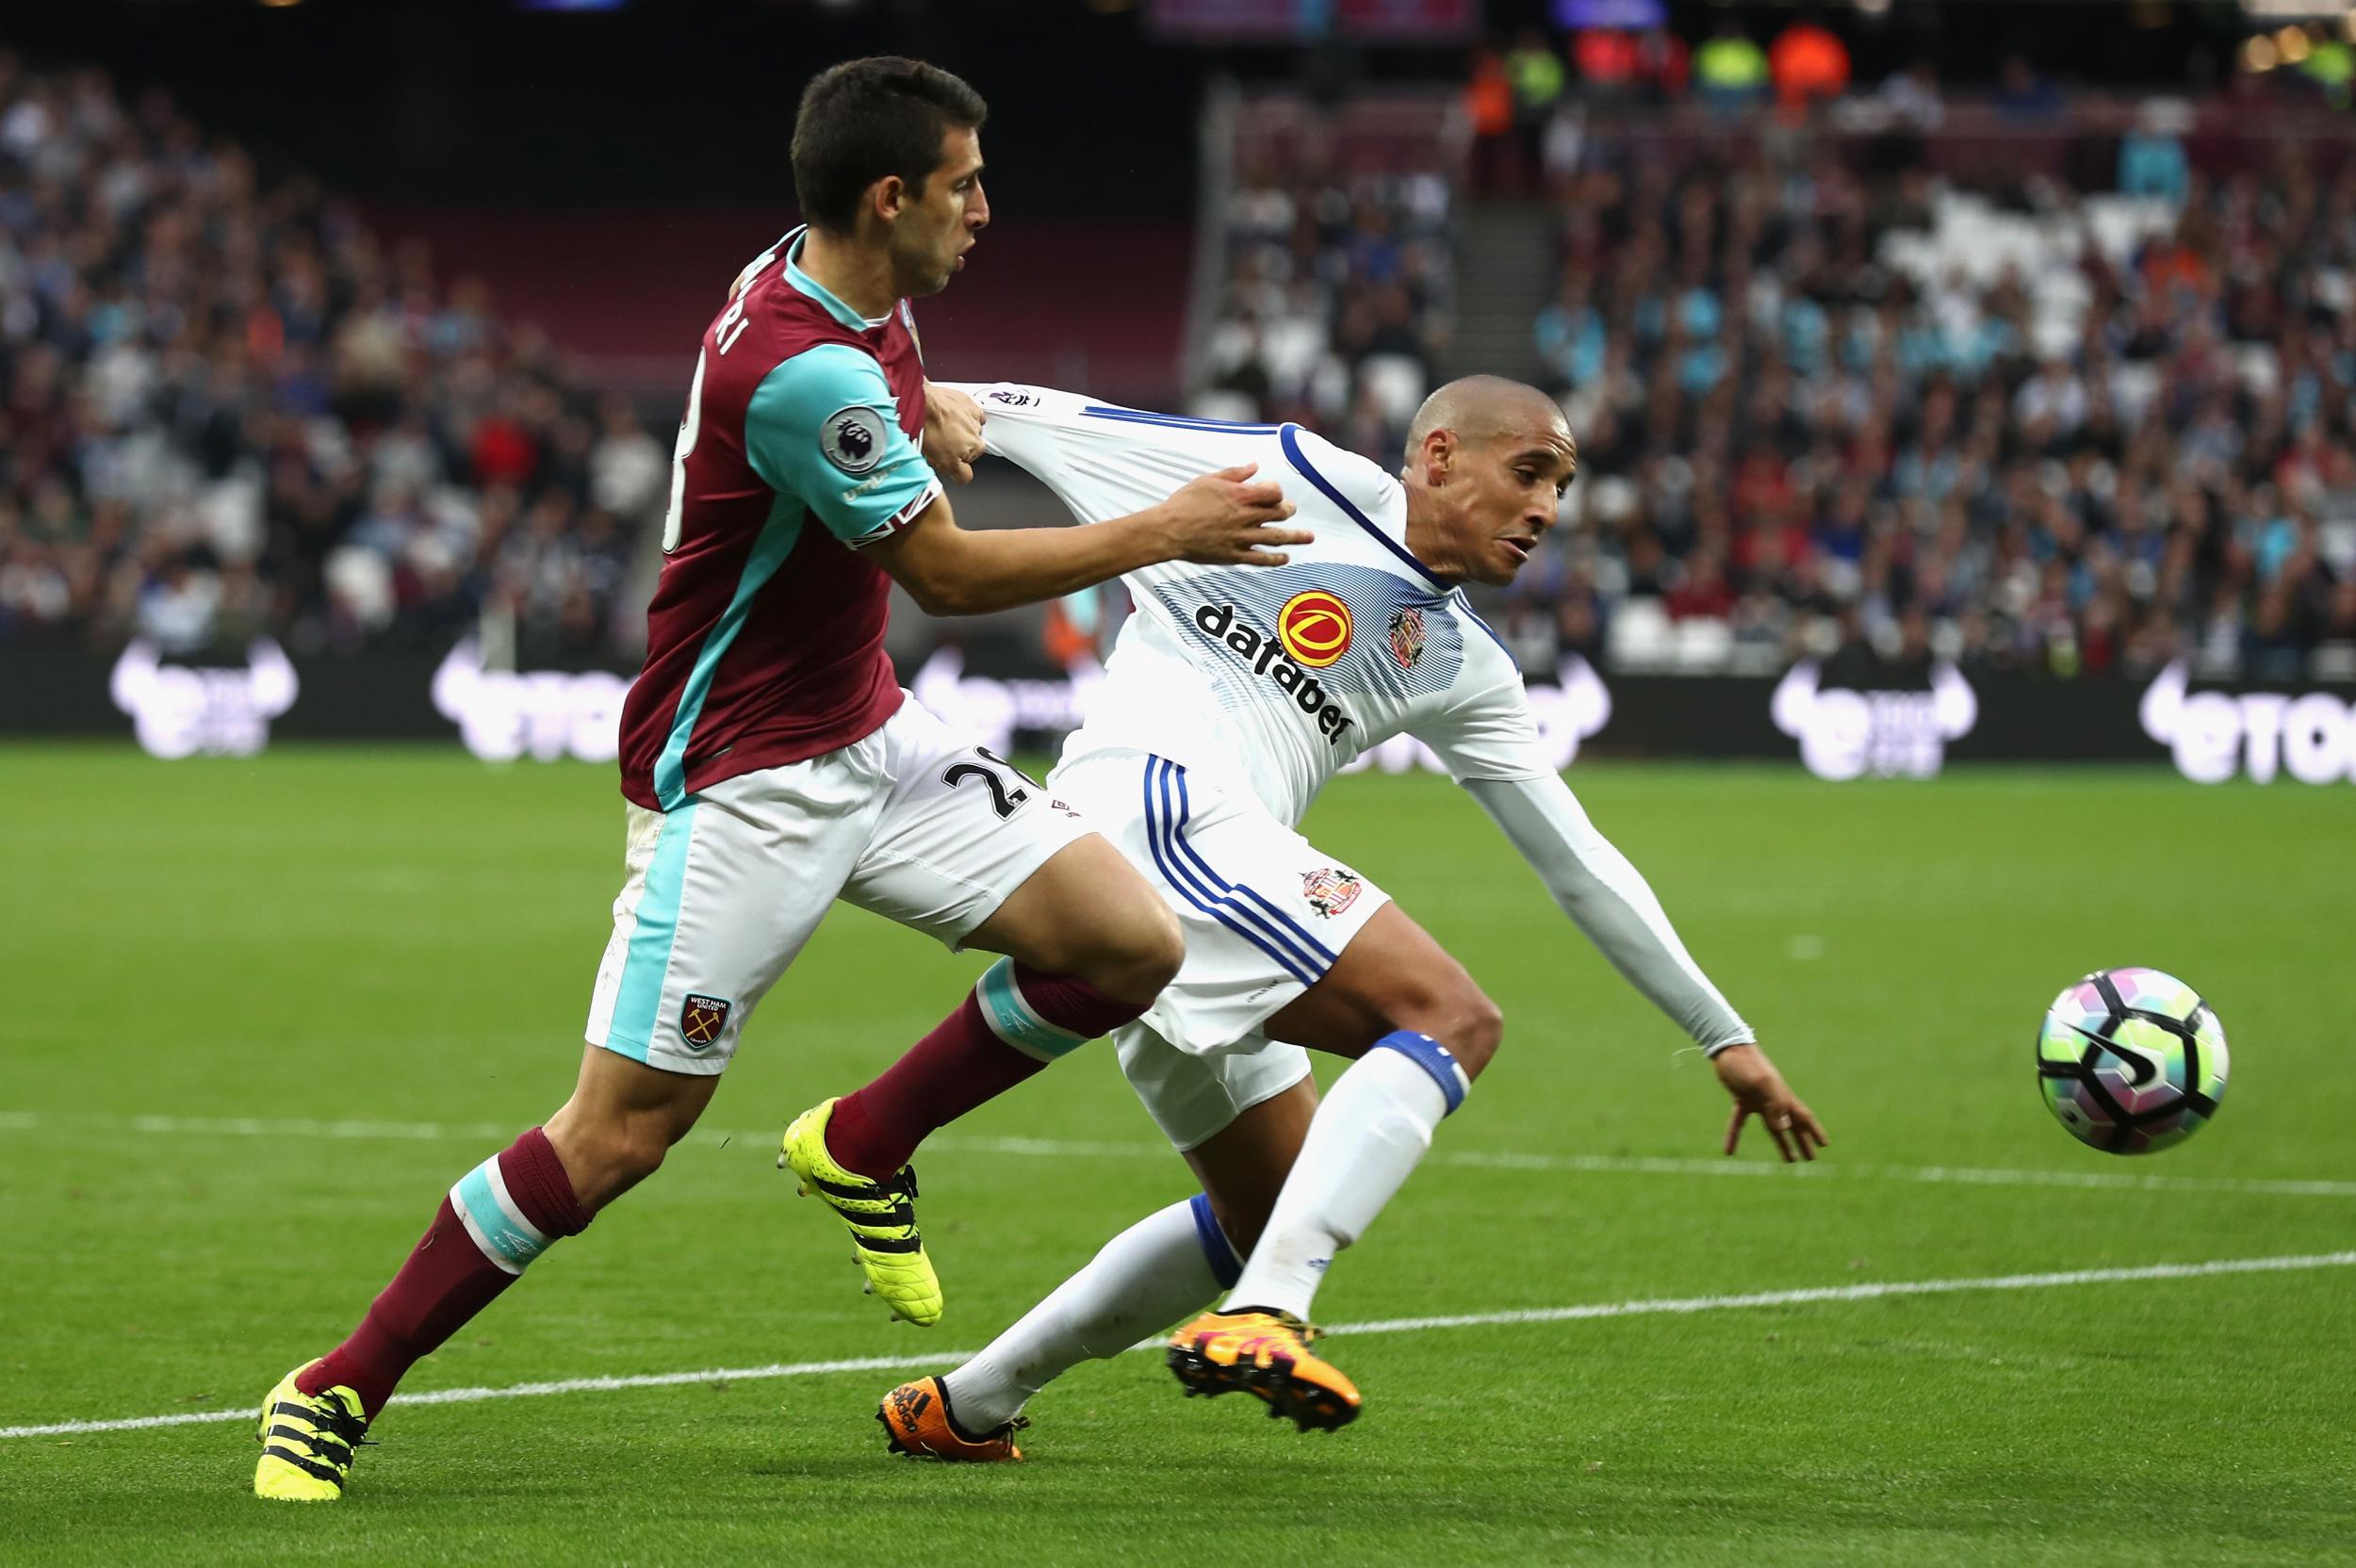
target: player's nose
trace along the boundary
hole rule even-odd
[[[990,219],[990,204],[978,181],[973,188],[966,210],[966,222],[970,231],[976,234],[988,225]]]

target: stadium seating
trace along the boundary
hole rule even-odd
[[[1392,451],[1432,381],[1435,363],[1447,345],[1453,299],[1456,188],[1444,155],[1445,106],[1430,98],[1371,96],[1328,113],[1287,95],[1257,98],[1238,120],[1217,259],[1216,304],[1201,358],[1203,373],[1189,408],[1203,417],[1297,418],[1364,450]]]
[[[644,594],[630,571],[637,537],[663,502],[668,457],[625,400],[597,400],[564,376],[545,336],[503,322],[478,283],[440,280],[421,246],[387,244],[343,201],[303,179],[265,181],[244,150],[210,142],[160,94],[126,105],[100,73],[38,76],[0,55],[0,642],[115,643],[133,635],[173,654],[272,633],[298,650],[442,640],[489,618],[525,650],[591,658],[634,637]]]

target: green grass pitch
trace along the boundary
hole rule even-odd
[[[2356,1271],[2323,1257],[2356,1246],[2356,1082],[2347,1036],[2356,794],[2288,785],[2197,788],[2157,772],[1966,772],[1931,784],[1818,785],[1795,770],[1590,767],[1572,780],[1831,1129],[1822,1170],[1714,1160],[1726,1108],[1704,1063],[1589,950],[1470,802],[1433,777],[1343,779],[1308,829],[1439,934],[1504,1005],[1507,1046],[1422,1169],[1319,1299],[1336,1324],[2294,1256],[2298,1268],[1337,1334],[1331,1352],[1366,1390],[1367,1413],[1341,1434],[1299,1436],[1241,1400],[1188,1403],[1151,1354],[1085,1367],[1036,1401],[1025,1465],[968,1470],[888,1459],[871,1414],[897,1370],[752,1377],[391,1409],[341,1506],[301,1511],[251,1498],[251,1422],[0,1438],[0,1560],[25,1563],[406,1562],[2058,1564],[2356,1562]],[[453,1179],[563,1098],[621,862],[622,817],[609,770],[571,765],[490,769],[442,752],[285,750],[255,760],[160,764],[109,747],[0,749],[0,1428],[250,1409],[286,1368],[340,1338]],[[950,1305],[933,1331],[892,1325],[858,1289],[839,1234],[771,1166],[784,1118],[866,1077],[949,1006],[980,965],[845,909],[761,1009],[699,1135],[412,1377],[411,1392],[954,1352],[976,1347],[1130,1219],[1189,1190],[1100,1046],[973,1119],[924,1156],[924,1217]],[[2235,1055],[2221,1117],[2188,1146],[2141,1162],[2082,1150],[2040,1108],[2030,1060],[2040,1008],[2082,971],[2132,961],[2183,974],[2221,1012]]]

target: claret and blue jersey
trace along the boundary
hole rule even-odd
[[[874,732],[898,709],[903,695],[883,645],[891,580],[859,551],[915,521],[941,490],[920,450],[924,413],[924,368],[907,301],[880,319],[864,318],[798,266],[804,231],[795,230],[753,262],[702,339],[675,457],[662,574],[649,608],[647,659],[625,706],[620,733],[623,792],[641,806],[669,810],[718,780],[828,753]]]

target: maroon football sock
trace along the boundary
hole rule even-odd
[[[449,1339],[519,1276],[524,1265],[554,1240],[579,1233],[590,1221],[543,1130],[534,1127],[446,1194],[424,1235],[346,1341],[298,1377],[297,1385],[305,1394],[338,1385],[353,1388],[372,1419],[412,1365]],[[509,1203],[538,1237],[515,1225]]]
[[[993,1028],[977,987],[953,1013],[870,1085],[836,1102],[825,1136],[829,1154],[847,1170],[882,1181],[907,1163],[924,1137],[1023,1081],[1073,1044],[1097,1037],[1140,1016],[1147,1004],[1111,997],[1084,981],[1016,964],[1007,967],[1023,1005],[1046,1030],[1006,1020],[1005,1036]]]

